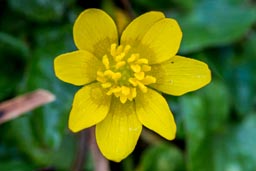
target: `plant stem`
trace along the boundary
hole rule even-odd
[[[86,161],[86,157],[89,151],[89,149],[92,155],[93,163],[94,167],[94,171],[110,171],[109,164],[108,160],[104,157],[103,156],[99,150],[97,144],[96,145],[95,132],[95,127],[91,127],[91,128],[84,130],[79,133],[79,137],[75,159],[71,170],[74,171],[83,171],[84,165],[84,164]]]
[[[92,154],[94,165],[94,171],[110,171],[109,164],[108,160],[103,156],[99,150],[96,142],[95,133],[95,127],[93,127],[89,129],[89,136],[90,134],[89,139],[90,149]]]
[[[75,159],[71,170],[74,171],[82,171],[83,169],[86,156],[86,154],[88,150],[87,145],[89,132],[87,129],[82,131],[79,134],[79,138],[77,148]]]

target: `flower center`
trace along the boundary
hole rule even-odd
[[[102,59],[104,66],[103,70],[97,71],[97,79],[101,84],[102,87],[108,90],[106,94],[109,95],[115,95],[115,97],[120,98],[121,103],[125,103],[128,100],[132,101],[136,97],[137,93],[137,88],[139,88],[142,92],[147,93],[147,87],[145,86],[156,82],[156,78],[152,76],[145,74],[152,69],[148,64],[148,60],[144,58],[140,58],[140,55],[137,53],[130,53],[131,46],[129,45],[124,46],[122,45],[117,46],[117,44],[112,44],[110,48],[110,55],[104,55]]]

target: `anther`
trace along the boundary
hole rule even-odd
[[[114,58],[116,62],[118,62],[122,60],[124,58],[125,54],[126,53],[121,52],[123,53],[121,53]]]
[[[129,78],[128,82],[129,80],[129,84],[130,82],[133,86],[137,86],[137,79],[135,78]]]
[[[139,64],[148,64],[148,60],[144,58],[141,58],[139,59],[134,63]]]
[[[130,88],[125,86],[120,87],[122,88],[122,94],[126,96],[128,96],[130,93]]]
[[[111,44],[110,54],[113,56],[116,56],[116,48],[117,44],[113,43],[115,44]]]
[[[122,104],[123,102],[123,104],[127,101],[127,97],[125,96],[120,96],[120,100]]]
[[[138,82],[138,85],[140,89],[143,93],[146,93],[147,91],[147,87],[143,84],[140,82]]]
[[[142,71],[146,72],[151,71],[151,66],[147,65],[142,65]]]
[[[122,74],[119,72],[115,73],[112,74],[112,79],[116,82],[121,78]]]
[[[110,68],[109,64],[109,60],[107,56],[108,55],[104,55],[102,59],[102,62],[107,70],[108,69]]]
[[[138,54],[133,54],[128,58],[127,62],[130,63],[134,62],[139,56]]]
[[[148,85],[156,82],[156,78],[152,76],[146,76],[142,81],[143,84]]]
[[[141,66],[137,64],[133,64],[132,66],[131,64],[131,69],[136,73],[141,71]]]
[[[123,49],[123,45],[119,45],[116,50],[117,54],[116,55],[120,54],[121,52],[122,54]]]
[[[137,78],[139,80],[143,80],[145,75],[145,73],[143,72],[137,72],[139,73],[134,73],[135,78]]]
[[[137,95],[138,88],[145,93],[147,92],[147,85],[151,84],[156,82],[156,78],[150,75],[147,75],[147,72],[151,70],[151,66],[148,65],[148,59],[144,58],[140,58],[140,54],[129,52],[132,46],[126,45],[122,45],[112,44],[110,48],[110,54],[103,55],[102,62],[104,66],[103,70],[97,72],[97,76],[96,80],[100,82],[103,88],[107,89],[107,95],[112,95],[120,99],[120,103],[126,103],[127,100],[132,101]],[[108,57],[111,55],[111,58]]]
[[[104,88],[108,88],[112,86],[113,85],[109,82],[107,82],[100,85]]]
[[[104,72],[104,76],[113,77],[111,76],[115,73],[111,70],[107,70]]]
[[[130,51],[131,46],[130,45],[126,45],[124,49],[124,53],[128,53],[129,49]]]
[[[118,69],[124,66],[126,63],[125,61],[122,61],[118,62],[115,66],[116,69]]]

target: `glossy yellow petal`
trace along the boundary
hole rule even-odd
[[[136,111],[138,118],[143,125],[148,128],[154,131],[165,138],[169,140],[171,140],[175,138],[176,132],[176,125],[172,114],[168,105],[166,101],[160,94],[153,90],[149,89],[148,89],[147,93],[138,92],[138,94],[135,100]]]
[[[96,137],[97,143],[101,152],[107,159],[112,160],[118,162],[128,156],[134,149],[142,129],[142,125],[137,118],[134,107],[134,103],[130,102],[126,102],[125,104],[122,104],[119,99],[113,99],[110,111],[107,116],[103,121],[96,125]]]
[[[150,74],[156,78],[156,82],[155,84],[151,84],[150,86],[163,92],[172,95],[176,95],[178,96],[188,92],[196,90],[206,85],[210,82],[211,78],[211,73],[207,65],[207,64],[204,63],[200,61],[192,59],[179,56],[175,56],[168,61],[161,64],[154,65],[153,64],[152,69]]]
[[[137,42],[135,41],[140,41],[145,34],[152,25],[158,21],[164,18],[165,18],[164,14],[160,12],[156,12],[152,11],[154,12],[148,12],[138,17],[131,22],[124,31],[121,37],[121,44],[133,44]]]
[[[75,43],[78,49],[86,50],[94,54],[100,59],[104,56],[112,43],[117,43],[118,41],[118,34],[116,26],[112,18],[103,11],[98,9],[88,9],[84,11],[83,11],[76,20],[73,29],[73,34]]]
[[[167,18],[161,20],[156,23],[151,27],[150,28],[142,39],[139,45],[137,46],[138,52],[141,56],[141,57],[146,58],[149,60],[149,64],[153,64],[160,63],[167,60],[176,55],[177,52],[180,46],[181,39],[182,37],[182,33],[178,24],[175,20]]]
[[[77,92],[74,98],[72,109],[69,118],[69,128],[74,132],[80,131],[81,130],[92,126],[98,123],[104,119],[109,111],[111,100],[111,96],[107,96],[99,84],[95,83],[82,87],[78,92]]]
[[[85,51],[76,51],[68,53],[67,53],[60,55],[54,59],[54,70],[56,75],[60,80],[76,85],[83,85],[91,82],[95,80],[97,75],[96,73],[98,68],[102,65],[100,61],[94,56],[90,53]]]
[[[131,22],[128,26],[124,31],[121,37],[121,44],[130,44],[133,48],[133,52],[138,53],[142,56],[141,57],[149,59],[149,64],[154,64],[162,62],[174,56],[177,52],[179,48],[182,36],[182,33],[178,24],[175,20],[169,18],[165,18],[164,14],[160,12],[149,12],[140,16]]]

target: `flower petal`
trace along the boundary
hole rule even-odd
[[[167,60],[176,55],[177,52],[180,46],[181,39],[182,37],[182,33],[180,28],[177,22],[173,19],[166,18],[161,20],[156,23],[150,28],[142,39],[138,47],[137,46],[138,52],[143,57],[144,57],[148,59],[150,64],[153,64],[160,63]]]
[[[68,53],[62,54],[55,58],[54,63],[54,68],[56,76],[61,80],[75,85],[83,85],[91,82],[95,80],[96,80],[97,75],[96,73],[98,68],[102,66],[101,62],[94,56],[90,53],[85,51],[76,51]]]
[[[106,91],[105,93],[102,88],[99,84],[95,83],[83,87],[77,92],[74,98],[72,109],[69,118],[69,128],[74,132],[80,131],[81,130],[92,126],[98,123],[103,120],[106,116],[110,108],[111,96],[106,95]]]
[[[151,11],[153,12],[148,12],[142,15],[141,15],[132,21],[126,28],[123,33],[121,37],[121,44],[134,44],[137,40],[141,40],[142,38],[151,26],[158,21],[164,18],[165,18],[164,14],[160,12],[159,12]]]
[[[200,61],[192,59],[179,56],[175,56],[168,61],[161,64],[155,65],[152,66],[152,69],[150,74],[156,78],[156,82],[155,84],[151,84],[150,86],[163,92],[171,95],[175,95],[178,96],[188,92],[196,90],[204,86],[210,82],[211,78],[211,74],[207,64],[204,63]]]
[[[134,107],[134,103],[130,102],[126,102],[125,104],[121,104],[118,99],[113,99],[113,103],[112,103],[110,111],[107,116],[103,121],[96,125],[96,139],[100,150],[107,159],[118,162],[128,156],[134,149],[142,129],[142,125],[137,118]]]
[[[148,128],[154,131],[165,138],[169,140],[171,140],[175,138],[176,130],[176,125],[172,114],[166,101],[160,94],[153,90],[149,89],[147,93],[138,92],[138,94],[135,100],[136,110],[136,111],[138,118],[143,125]]]
[[[118,41],[118,34],[116,26],[112,18],[103,11],[98,9],[88,9],[84,11],[83,11],[76,20],[73,29],[73,34],[75,43],[78,49],[86,50],[92,53],[97,57],[100,59],[105,55],[107,51],[110,47],[112,43],[117,43]]]
[[[152,64],[159,63],[165,61],[174,56],[177,52],[179,48],[182,36],[182,33],[178,24],[174,19],[166,18],[163,13],[159,12],[149,12],[140,16],[131,22],[125,30],[121,38],[121,44],[130,44],[133,48],[133,53],[138,53],[144,58],[149,59],[149,63]]]

